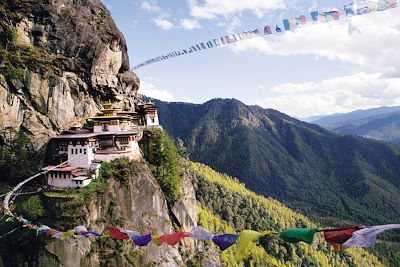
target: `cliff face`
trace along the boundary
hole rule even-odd
[[[104,195],[89,198],[83,206],[77,209],[82,211],[82,223],[95,230],[102,231],[112,222],[122,223],[125,228],[145,234],[150,233],[155,234],[174,232],[173,224],[180,226],[182,230],[188,231],[197,224],[197,205],[192,203],[195,198],[194,188],[189,178],[185,175],[182,181],[182,197],[174,207],[172,212],[169,211],[165,197],[162,191],[147,165],[138,163],[134,174],[126,176],[122,182],[117,179],[108,179],[107,184],[107,189]],[[152,243],[148,247],[139,248],[132,245],[130,241],[125,241],[122,245],[113,239],[91,240],[82,237],[78,237],[65,241],[50,240],[41,251],[39,255],[38,266],[143,266],[150,263],[160,266],[185,266],[185,262],[193,251],[193,243],[186,242],[180,247],[181,253],[178,248],[164,245],[158,247]]]
[[[0,3],[0,26],[0,131],[9,127],[29,133],[37,148],[43,146],[48,139],[74,122],[82,123],[86,117],[92,116],[98,111],[101,101],[111,100],[119,102],[121,106],[128,108],[134,105],[140,81],[135,74],[129,70],[129,62],[125,39],[114,23],[108,11],[100,0],[54,0],[34,1],[22,0],[16,1],[7,0]]]

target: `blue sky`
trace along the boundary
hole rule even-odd
[[[260,37],[221,47],[204,50],[188,55],[177,57],[144,67],[135,71],[141,80],[141,93],[167,101],[179,101],[201,103],[213,98],[236,98],[247,104],[256,104],[266,108],[273,108],[299,118],[375,107],[385,105],[400,105],[400,50],[397,46],[400,42],[400,8],[307,27],[295,31],[272,37]],[[232,33],[255,29],[259,26],[281,24],[283,18],[291,18],[309,14],[311,10],[327,11],[333,8],[341,8],[350,1],[257,0],[247,1],[221,0],[174,0],[170,1],[144,0],[103,0],[126,39],[132,66],[154,57]]]

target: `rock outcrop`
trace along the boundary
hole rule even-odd
[[[135,163],[135,173],[126,177],[123,182],[113,178],[108,180],[106,193],[102,196],[89,198],[90,200],[78,209],[83,211],[81,218],[83,217],[82,223],[93,230],[104,231],[106,226],[113,222],[123,223],[125,228],[145,234],[149,233],[153,234],[168,233],[174,232],[173,223],[180,225],[185,232],[197,225],[197,207],[194,189],[189,177],[185,175],[182,178],[182,198],[173,206],[171,215],[165,196],[147,165],[143,163]],[[140,248],[133,246],[130,241],[126,241],[123,246],[118,247],[114,239],[109,239],[96,249],[92,248],[98,245],[98,241],[80,237],[71,239],[67,242],[50,240],[40,252],[38,265],[43,267],[52,266],[137,266],[150,263],[159,266],[184,266],[188,255],[194,252],[194,242],[188,239],[178,248],[165,245],[157,246],[153,243],[146,247]],[[135,256],[129,256],[132,252]],[[73,225],[78,222],[74,220]]]
[[[0,131],[9,127],[29,133],[37,148],[42,147],[48,139],[75,122],[82,123],[84,119],[97,113],[102,101],[110,100],[120,102],[121,106],[128,108],[134,105],[140,81],[135,74],[129,70],[129,61],[125,39],[114,23],[106,7],[98,0],[73,0],[17,1],[6,0],[0,4],[0,23],[0,63]]]

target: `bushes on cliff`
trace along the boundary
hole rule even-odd
[[[40,170],[40,152],[35,150],[32,143],[26,134],[9,129],[0,132],[0,183],[4,183],[12,185],[16,184],[21,181],[36,173]]]
[[[160,129],[152,129],[145,132],[146,137],[145,138],[151,155],[146,157],[149,162],[153,174],[157,179],[163,191],[166,195],[168,202],[171,204],[177,201],[181,195],[181,172],[179,155],[173,142],[166,133],[166,132]]]
[[[39,196],[35,195],[28,198],[27,201],[22,204],[22,211],[24,215],[28,218],[32,220],[35,220],[39,218],[44,216],[46,213],[45,208],[44,210],[43,204]]]

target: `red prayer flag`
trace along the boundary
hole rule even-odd
[[[61,232],[60,231],[52,229],[48,231],[44,234],[47,236],[50,236],[54,234]]]
[[[121,232],[119,228],[111,227],[107,227],[108,232],[110,236],[116,239],[121,240],[129,239],[129,236],[126,234]]]
[[[348,228],[336,229],[338,230],[333,229],[325,230],[324,233],[325,240],[331,245],[332,245],[336,252],[337,251],[342,251],[343,249],[342,244],[346,242],[349,238],[351,238],[353,233],[356,231],[361,229],[361,227],[350,227],[352,228]]]
[[[157,241],[159,241],[167,244],[171,246],[173,246],[177,244],[184,238],[188,236],[188,233],[186,232],[179,232],[175,233],[162,235],[154,239]]]

